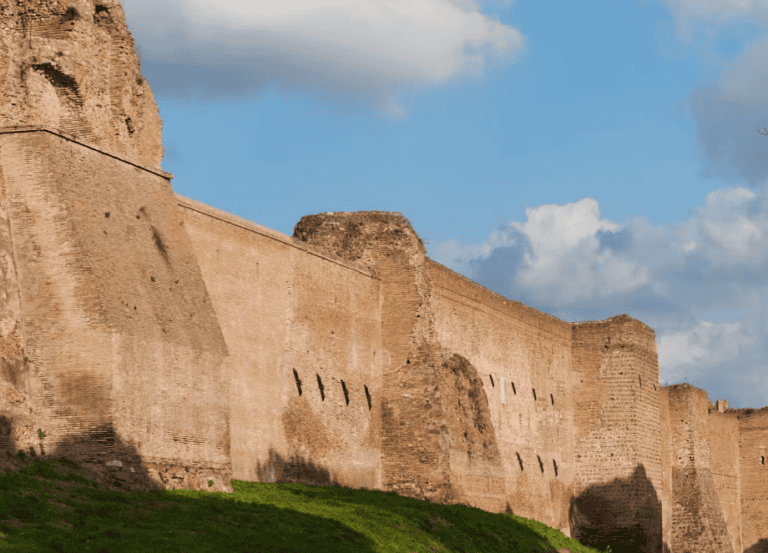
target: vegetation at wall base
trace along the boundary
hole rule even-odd
[[[82,475],[77,463],[63,458],[48,460],[37,459],[17,469],[0,473],[0,551],[73,553],[242,552],[425,553],[538,553],[570,548],[572,553],[600,553],[538,522],[513,515],[489,513],[473,507],[443,505],[398,496],[392,492],[347,489],[342,487],[273,483],[254,483],[232,480],[234,493],[176,490],[145,492],[104,489]]]

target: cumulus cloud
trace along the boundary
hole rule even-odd
[[[695,122],[697,145],[703,164],[700,175],[706,178],[716,177],[731,182],[743,182],[754,188],[764,186],[768,180],[768,166],[764,162],[768,147],[768,137],[759,135],[757,130],[768,126],[768,73],[765,69],[768,65],[768,3],[762,0],[639,0],[643,3],[658,3],[666,6],[671,13],[679,42],[693,44],[699,52],[699,61],[720,74],[713,81],[700,83],[676,106],[679,113],[689,112]],[[730,60],[720,54],[716,47],[719,39],[726,33],[730,36],[742,34],[745,49],[734,59]],[[754,28],[758,29],[756,38],[743,33],[754,33]]]
[[[397,97],[401,91],[482,75],[488,63],[506,64],[521,56],[525,49],[525,38],[520,31],[483,15],[472,0],[283,0],[279,2],[253,2],[245,0],[126,0],[126,18],[146,61],[146,72],[157,94],[180,97],[198,96],[204,99],[246,95],[271,87],[278,87],[289,93],[311,94],[340,102],[368,104],[368,108],[400,117],[406,114]]]
[[[759,380],[765,371],[768,339],[768,319],[765,314],[768,291],[768,204],[765,196],[744,188],[728,188],[709,193],[688,219],[675,224],[654,226],[640,216],[622,225],[600,217],[598,202],[590,198],[563,205],[548,205],[526,209],[526,222],[513,221],[491,233],[483,243],[464,246],[454,241],[429,247],[428,256],[496,292],[568,321],[596,320],[626,313],[644,322],[656,330],[661,378],[669,384],[687,379],[692,384],[722,391],[735,407],[748,398],[762,406],[768,404],[768,389],[752,390],[744,382],[729,384],[732,373]]]

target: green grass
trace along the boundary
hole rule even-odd
[[[433,553],[451,552],[482,553],[536,553],[570,547],[573,553],[600,553],[541,523],[513,515],[489,513],[472,507],[442,505],[398,496],[392,492],[357,490],[332,486],[246,482],[232,479],[234,494],[180,490],[150,492],[106,490],[83,476],[77,464],[67,459],[37,460],[14,471],[0,472],[0,551],[80,553],[234,552]]]

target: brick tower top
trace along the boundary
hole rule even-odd
[[[127,27],[122,6],[118,0],[28,0],[24,2],[13,0],[0,0],[0,127],[17,126],[49,126],[114,154],[126,157],[149,167],[160,169],[163,153],[160,116],[150,88],[142,76],[132,37]]]

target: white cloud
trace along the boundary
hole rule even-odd
[[[660,370],[666,379],[673,381],[681,380],[686,375],[690,377],[697,374],[697,364],[709,366],[738,358],[739,352],[739,346],[754,344],[756,340],[742,331],[742,324],[738,322],[718,323],[702,320],[693,327],[681,332],[666,334],[657,337]]]
[[[128,0],[125,7],[130,26],[151,66],[173,61],[163,72],[174,71],[173,79],[152,75],[153,91],[171,93],[179,87],[208,87],[210,96],[232,93],[245,93],[272,85],[296,92],[372,97],[380,109],[403,115],[396,95],[401,89],[444,84],[463,77],[482,75],[488,62],[508,63],[523,54],[525,39],[520,31],[481,14],[472,1],[426,0],[284,0],[277,2],[178,0]],[[206,82],[204,68],[217,68],[225,77]],[[238,76],[229,75],[237,69]]]
[[[741,207],[756,197],[755,193],[745,188],[730,188],[713,191],[707,195],[704,205],[696,209],[696,216],[680,224],[677,231],[679,239],[685,251],[690,252],[697,251],[715,267],[756,266],[763,264],[768,258],[768,221],[763,213],[746,213]]]
[[[482,244],[462,246],[456,242],[438,244],[428,252],[430,257],[465,275],[476,278],[477,270],[472,270],[472,262],[478,265],[491,257],[494,251],[510,246],[525,246],[525,253],[514,277],[516,290],[523,289],[532,296],[559,304],[577,301],[596,295],[608,295],[637,288],[649,280],[644,268],[620,255],[601,248],[598,231],[614,232],[620,229],[619,225],[600,217],[598,202],[591,198],[585,198],[578,202],[561,205],[552,204],[526,209],[527,222],[510,222],[506,228],[495,231]],[[495,290],[500,293],[510,293],[506,291]]]
[[[680,382],[686,375],[692,384],[704,387],[703,382],[714,382],[734,395],[740,385],[739,397],[730,398],[735,406],[741,398],[768,405],[768,391],[752,390],[738,383],[729,384],[734,366],[746,377],[763,371],[768,329],[768,195],[741,188],[715,190],[680,223],[654,226],[640,216],[623,225],[601,218],[597,202],[590,198],[564,205],[546,205],[526,210],[527,222],[512,221],[479,244],[463,245],[454,241],[429,247],[430,257],[509,298],[531,305],[568,321],[604,319],[624,312],[640,320],[656,330],[661,376],[669,383]]]

